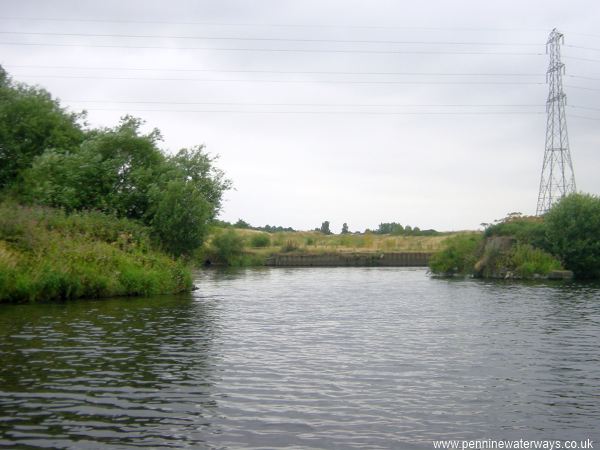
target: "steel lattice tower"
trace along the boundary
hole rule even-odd
[[[546,43],[546,51],[549,56],[549,65],[546,77],[546,81],[549,86],[549,92],[546,105],[547,119],[545,149],[537,206],[536,215],[542,215],[547,212],[556,201],[569,194],[576,191],[576,187],[569,146],[565,110],[566,96],[563,90],[562,79],[565,67],[561,60],[560,45],[564,42],[563,34],[553,29]]]

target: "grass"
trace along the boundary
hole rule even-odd
[[[118,219],[96,212],[79,213],[68,215],[61,211],[49,208],[21,206],[4,201],[0,206],[0,302],[38,302],[88,297],[98,297],[163,294],[179,292],[191,289],[191,274],[185,265],[158,251],[153,247],[148,229],[134,222],[124,219]]]
[[[455,234],[450,233],[436,236],[403,236],[381,235],[372,233],[335,235],[327,235],[314,231],[281,232],[271,233],[247,229],[228,229],[242,240],[243,246],[239,257],[226,261],[231,265],[262,265],[269,256],[280,253],[301,254],[352,253],[382,253],[405,252],[435,252],[442,249],[446,240]],[[216,228],[208,240],[204,256],[216,255],[213,248],[214,239],[224,233],[224,229]]]
[[[271,246],[262,248],[274,254],[284,248],[307,253],[352,252],[432,252],[442,248],[442,243],[447,239],[449,235],[433,236],[401,236],[381,235],[369,233],[338,235],[325,235],[319,232],[310,231],[306,232],[286,232],[274,233],[270,235]],[[248,237],[257,232],[252,230],[236,230],[240,235]]]

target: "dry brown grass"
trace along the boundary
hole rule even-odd
[[[244,229],[235,229],[246,241],[246,248],[252,252],[266,255],[288,251],[292,252],[318,254],[320,253],[383,252],[434,252],[441,249],[445,240],[454,235],[454,233],[434,236],[401,236],[381,235],[369,233],[338,235],[326,235],[314,231],[266,233],[260,231]],[[270,238],[270,246],[252,249],[250,243],[253,236],[260,233],[267,234]]]

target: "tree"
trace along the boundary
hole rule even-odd
[[[545,216],[546,231],[550,251],[561,259],[566,268],[573,271],[576,277],[583,278],[600,277],[600,198],[589,194],[576,193],[565,197],[553,206]]]
[[[238,219],[238,221],[232,225],[236,228],[247,229],[251,228],[251,225],[247,222],[241,219]]]
[[[243,238],[231,229],[229,229],[216,235],[212,240],[211,246],[218,261],[224,264],[230,265],[234,264],[241,256],[244,250],[244,243]]]
[[[165,158],[156,144],[160,139],[160,134],[157,129],[143,136],[139,131],[142,122],[138,119],[127,116],[121,120],[118,126],[112,129],[93,130],[78,148],[68,151],[64,149],[50,149],[34,159],[32,167],[24,172],[24,191],[31,201],[51,206],[64,208],[68,210],[94,209],[124,217],[144,220],[149,206],[148,190],[157,182],[161,173],[165,172]]]
[[[332,232],[330,230],[330,222],[328,221],[324,221],[321,226],[319,230],[322,233],[328,235],[332,234]]]
[[[24,193],[30,201],[73,211],[85,209],[94,209],[118,216],[139,220],[151,226],[165,249],[174,255],[189,254],[202,243],[207,233],[207,226],[216,216],[220,208],[223,192],[232,185],[224,176],[223,172],[213,166],[214,158],[204,153],[202,147],[181,150],[174,156],[165,156],[157,146],[161,137],[158,129],[144,135],[140,131],[142,121],[128,116],[123,118],[118,126],[112,129],[93,130],[77,150],[66,152],[56,149],[50,149],[34,159],[32,167],[24,172]]]
[[[204,197],[197,187],[182,180],[171,180],[165,187],[160,189],[155,185],[150,195],[152,202],[152,206],[149,212],[150,222],[153,231],[166,251],[174,255],[191,255],[203,242],[208,230],[208,224],[214,213],[214,208]]]
[[[347,223],[344,223],[342,227],[341,234],[348,234],[349,232],[349,231]]]
[[[63,153],[77,148],[84,138],[84,133],[81,122],[86,115],[70,113],[65,109],[45,90],[13,82],[0,65],[0,189],[16,183],[20,178],[22,171],[28,168],[36,157],[48,149],[60,149]]]

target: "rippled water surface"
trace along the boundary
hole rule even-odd
[[[431,448],[433,439],[600,439],[600,286],[592,284],[525,284],[430,279],[421,269],[346,268],[244,270],[231,273],[209,271],[198,274],[199,291],[184,296],[75,302],[55,305],[0,305],[0,447],[101,448]]]

